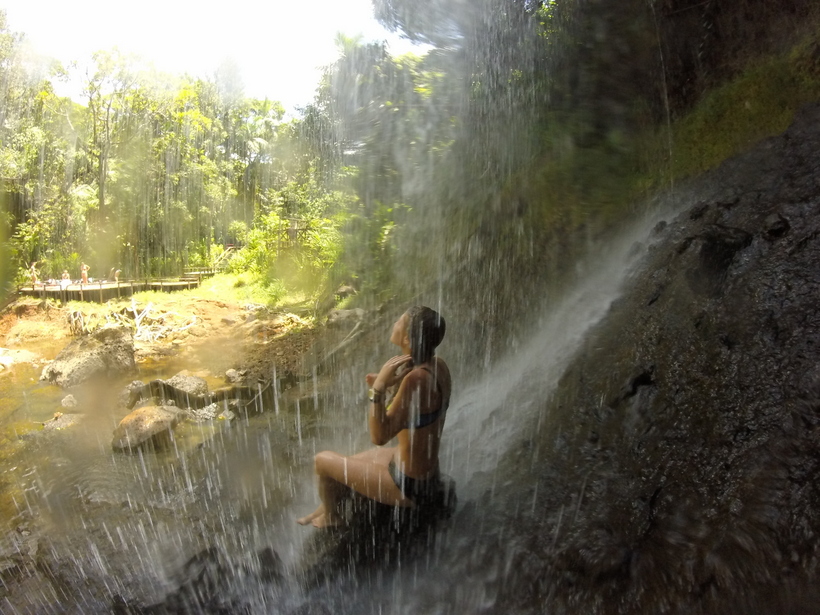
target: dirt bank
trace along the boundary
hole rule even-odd
[[[276,310],[181,294],[153,294],[148,298],[98,304],[73,302],[63,306],[51,302],[22,298],[8,306],[0,315],[0,347],[31,349],[45,360],[52,359],[74,335],[97,328],[107,323],[125,323],[134,329],[137,363],[148,364],[173,357],[201,364],[201,358],[211,355],[220,359],[209,363],[220,371],[234,368],[243,372],[249,378],[263,377],[274,372],[296,376],[303,373],[303,357],[315,341],[318,331],[312,320],[290,312],[286,309]]]

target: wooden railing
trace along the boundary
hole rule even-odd
[[[43,299],[50,298],[64,302],[73,300],[97,302],[102,303],[109,300],[130,296],[137,292],[149,290],[164,292],[197,288],[201,283],[202,278],[209,275],[201,272],[182,277],[170,279],[169,278],[119,281],[97,280],[88,283],[50,284],[37,283],[33,286],[23,286],[17,288],[17,294],[36,297]]]
[[[229,245],[226,249],[220,256],[214,264],[214,268],[218,271],[222,272],[226,268],[229,261],[236,252],[234,245]]]

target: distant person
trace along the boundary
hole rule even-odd
[[[60,284],[61,288],[65,289],[65,288],[71,284],[71,280],[68,271],[64,269],[61,276]]]
[[[120,269],[116,269],[114,272],[114,281],[117,282],[119,281],[119,277],[121,273],[121,271]]]
[[[88,274],[90,268],[83,262],[81,265],[81,282],[85,284],[89,283]]]
[[[414,306],[403,314],[393,326],[390,341],[401,348],[403,354],[389,359],[377,374],[367,374],[366,381],[370,386],[369,427],[372,443],[382,446],[397,436],[398,446],[390,448],[375,448],[348,457],[328,450],[315,455],[315,470],[318,477],[318,492],[321,503],[314,512],[297,520],[302,526],[310,523],[319,529],[345,523],[340,511],[342,500],[349,495],[351,490],[383,504],[396,507],[424,506],[433,503],[441,487],[439,468],[439,448],[451,391],[451,377],[446,363],[434,354],[445,333],[445,320],[430,307]],[[397,390],[387,405],[389,390],[397,386]]]
[[[31,263],[29,270],[30,278],[33,287],[38,281],[38,272],[36,267],[37,263],[36,261]]]

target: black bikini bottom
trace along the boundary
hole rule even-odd
[[[442,484],[438,473],[426,479],[417,479],[407,476],[400,471],[396,465],[394,460],[390,460],[388,470],[394,482],[404,496],[411,500],[418,506],[424,506],[430,504],[438,504],[441,498]]]

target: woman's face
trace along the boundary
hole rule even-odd
[[[404,346],[406,339],[409,343],[408,329],[409,323],[409,318],[407,313],[405,313],[394,323],[391,334],[390,342],[400,347]]]

